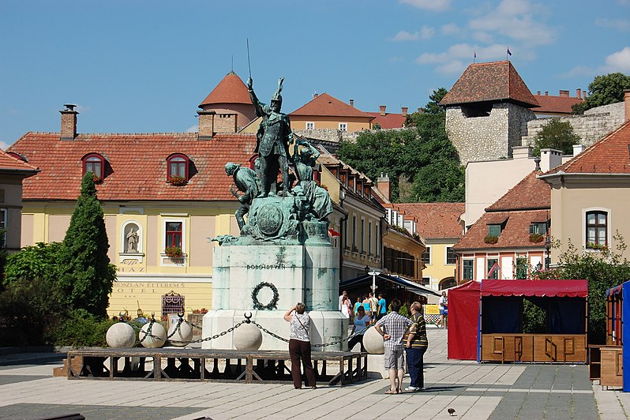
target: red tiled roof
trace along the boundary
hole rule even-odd
[[[534,112],[540,113],[563,114],[571,114],[573,105],[584,101],[582,98],[565,96],[537,95],[533,95],[540,106],[530,108]]]
[[[100,200],[234,200],[228,189],[233,182],[224,172],[224,164],[229,161],[245,164],[253,153],[256,141],[255,135],[217,135],[211,140],[197,140],[197,133],[119,134],[81,134],[73,141],[61,141],[58,133],[37,133],[29,132],[19,139],[9,150],[26,156],[31,164],[40,168],[42,172],[24,181],[23,200],[75,200],[79,194],[82,175],[82,158],[88,153],[100,153],[107,161],[106,176],[102,183],[96,186]],[[186,186],[174,186],[166,182],[166,158],[173,153],[181,153],[187,155],[194,165],[191,178]]]
[[[235,72],[229,72],[202,102],[199,107],[206,105],[219,104],[252,104],[247,88],[240,77]]]
[[[526,247],[544,248],[544,242],[534,243],[529,241],[529,227],[531,223],[550,220],[550,210],[530,210],[528,211],[507,211],[496,213],[486,213],[468,230],[464,236],[453,248],[457,250],[474,249],[519,248]],[[488,235],[488,230],[487,225],[495,223],[491,219],[498,216],[507,218],[507,223],[499,236],[497,244],[488,244],[484,242],[484,238]]]
[[[465,203],[456,203],[438,202],[436,203],[400,203],[394,205],[399,209],[404,210],[405,214],[414,217],[417,222],[417,229],[420,235],[426,239],[449,238],[460,238],[462,235],[462,228],[459,222],[459,218],[463,213],[465,209]]]
[[[481,218],[468,230],[464,236],[453,248],[458,249],[472,249],[528,247],[542,248],[545,244],[529,242],[529,227],[532,222],[545,222],[550,219],[551,199],[551,186],[537,177],[541,171],[533,171],[489,207]],[[488,234],[488,224],[504,224],[504,228],[499,236],[497,244],[488,244],[483,241]]]
[[[560,173],[587,173],[610,174],[630,174],[630,121],[627,121],[616,130],[610,133],[572,159],[565,163],[544,174],[543,177],[548,175]]]
[[[35,173],[38,169],[38,168],[25,162],[24,161],[13,156],[2,150],[0,150],[0,171],[22,171]]]
[[[517,184],[494,203],[485,210],[493,212],[507,210],[519,210],[548,209],[551,207],[551,187],[548,183],[536,177],[542,173],[539,171],[533,171],[524,178]]]
[[[322,93],[301,107],[290,113],[289,116],[323,116],[346,117],[362,117],[371,120],[375,117],[367,113],[359,110],[337,99],[326,93]]]
[[[501,61],[485,63],[475,63],[468,66],[468,67],[441,101],[439,105],[452,105],[476,102],[510,100],[528,106],[538,106],[536,100],[516,70],[509,61]]]
[[[376,118],[372,119],[372,124],[379,124],[380,127],[384,129],[402,128],[406,120],[406,116],[402,114],[390,113],[383,115],[379,112],[368,112],[368,114]]]

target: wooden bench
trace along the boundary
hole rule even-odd
[[[217,350],[169,348],[152,349],[144,348],[129,348],[123,349],[103,348],[97,349],[75,350],[68,352],[68,379],[150,380],[211,381],[232,381],[248,383],[263,382],[291,382],[291,376],[287,363],[290,359],[288,351],[257,351]],[[342,385],[367,379],[367,353],[341,352],[312,352],[312,360],[318,382],[326,382],[330,385]]]

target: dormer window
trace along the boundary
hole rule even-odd
[[[190,159],[186,155],[182,154],[173,154],[167,158],[167,181],[175,185],[182,185],[186,183],[189,179],[189,173]]]
[[[502,229],[502,225],[500,224],[488,224],[488,236],[492,236],[497,237],[501,234]]]
[[[94,176],[96,182],[103,180],[105,175],[105,161],[104,157],[99,154],[94,153],[86,155],[83,159],[83,176],[88,172],[92,172]]]

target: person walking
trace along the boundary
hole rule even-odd
[[[404,373],[404,353],[402,341],[404,335],[407,329],[413,322],[409,319],[397,313],[402,305],[398,299],[393,299],[390,306],[392,311],[379,320],[375,325],[376,331],[384,337],[384,366],[389,372],[390,389],[385,394],[396,394],[402,392],[402,384]]]
[[[299,390],[302,386],[302,379],[300,367],[301,360],[306,380],[306,385],[314,389],[316,386],[316,380],[311,359],[310,326],[311,321],[310,317],[305,311],[305,306],[302,302],[291,308],[285,313],[283,318],[290,323],[290,329],[289,352],[291,363],[291,372],[294,388]]]
[[[371,316],[372,315],[371,310],[370,302],[368,297],[365,297],[363,300],[362,304],[366,313]]]
[[[339,297],[339,309],[341,312],[342,308],[342,302],[344,298],[348,297],[348,292],[345,290],[344,289]]]
[[[423,361],[423,357],[428,347],[428,341],[426,331],[426,323],[422,311],[422,307],[420,303],[416,301],[411,304],[410,308],[411,314],[410,319],[412,323],[403,341],[405,342],[405,349],[407,360],[407,366],[411,381],[410,386],[404,389],[407,391],[416,392],[424,389]]]
[[[357,316],[359,307],[363,306],[362,305],[363,298],[359,296],[358,296],[355,303],[354,304],[353,311],[355,315],[355,317]]]
[[[378,300],[377,319],[380,319],[379,320],[387,314],[387,306],[386,301],[381,293],[378,296]]]
[[[351,351],[357,343],[361,343],[361,352],[366,352],[365,348],[363,344],[363,340],[364,334],[371,322],[371,317],[367,315],[363,306],[359,306],[357,314],[354,320],[353,328],[351,334],[353,337],[349,340],[348,345],[348,350]]]
[[[372,292],[368,292],[368,299],[370,303],[370,316],[375,319],[377,317],[378,313],[378,299],[374,296]]]
[[[349,297],[345,296],[342,301],[342,304],[341,311],[343,315],[351,320],[352,320],[353,316],[352,306],[351,301]]]
[[[448,322],[448,300],[447,295],[445,291],[442,291],[442,294],[438,301],[440,317],[439,322],[439,327],[442,328],[447,328]]]

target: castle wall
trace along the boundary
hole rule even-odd
[[[624,103],[621,102],[613,104],[607,105],[590,109],[583,115],[567,116],[559,117],[559,121],[569,122],[573,128],[574,132],[581,138],[580,143],[586,146],[590,146],[605,135],[620,126],[624,121]],[[533,145],[535,136],[552,118],[542,118],[526,122],[521,126],[523,137],[520,143],[524,146]]]
[[[459,106],[446,108],[446,128],[449,138],[458,152],[462,165],[466,165],[470,161],[496,159],[508,156],[508,137],[509,103],[498,103],[493,106],[489,116],[478,117],[466,117]]]

